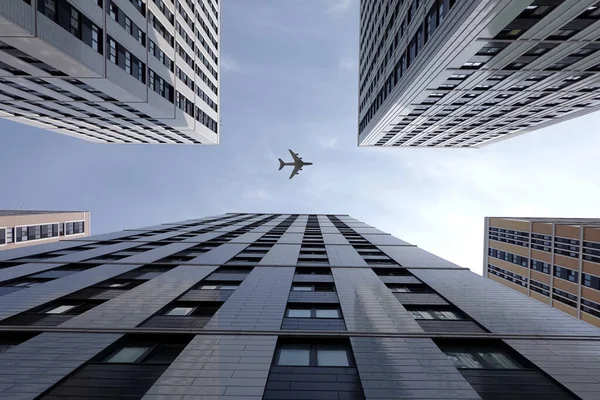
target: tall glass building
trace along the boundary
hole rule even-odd
[[[346,215],[268,214],[228,214],[215,217],[182,221],[0,252],[0,399],[41,400],[90,399],[156,400],[395,399],[597,399],[600,392],[600,329],[452,263]]]

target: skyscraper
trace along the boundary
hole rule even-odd
[[[95,142],[111,143],[217,144],[219,131],[219,0],[1,0],[0,5],[0,117]]]
[[[28,210],[0,210],[0,250],[4,250],[44,243],[55,242],[63,239],[80,238],[90,236],[90,212],[86,211],[50,211]]]
[[[578,218],[495,218],[487,217],[485,226],[484,276],[592,324],[600,327],[600,219]]]
[[[596,363],[600,354],[600,329],[471,272],[346,215],[228,214],[221,216],[170,223],[44,245],[0,252],[0,398],[52,400],[76,398],[97,399],[191,400],[358,399],[596,399],[600,389],[600,373]]]
[[[358,142],[360,146],[445,147],[478,147],[590,113],[600,108],[600,42],[600,2],[593,0],[397,0],[384,1],[360,0],[359,131]]]

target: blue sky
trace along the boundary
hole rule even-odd
[[[0,208],[91,210],[93,234],[230,212],[346,213],[481,274],[484,216],[557,216],[598,217],[600,193],[598,155],[600,147],[600,114],[594,114],[514,138],[480,149],[378,149],[357,147],[357,86],[358,0],[228,0],[222,2],[221,75],[221,142],[220,146],[100,145],[0,119],[0,158],[4,166],[0,181]],[[277,157],[289,158],[288,147],[316,165],[308,167],[292,180],[288,180],[289,171],[278,171]]]

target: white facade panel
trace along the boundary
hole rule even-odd
[[[27,4],[21,0],[2,0],[0,3],[0,28],[3,36],[16,36],[33,35],[35,26],[34,14],[32,6]]]
[[[97,0],[61,0],[30,6],[21,0],[7,0],[0,3],[0,40],[8,45],[0,47],[0,76],[3,80],[0,84],[1,116],[87,140],[120,143],[159,143],[218,144],[218,113],[195,94],[201,89],[217,104],[219,98],[196,76],[196,68],[207,73],[218,87],[218,82],[195,55],[205,51],[198,38],[173,4],[164,2],[165,13],[172,14],[193,41],[194,49],[189,46],[154,1],[146,1],[143,11],[137,10],[129,0],[112,0],[119,9],[118,19],[124,24],[130,21],[146,33],[145,47],[132,36],[137,33],[134,26],[131,33],[110,16],[110,2],[105,2],[104,8],[98,6]],[[197,7],[194,13],[185,1],[181,6],[203,37],[210,42],[198,19],[203,17],[204,9],[210,9],[208,0],[190,0]],[[162,52],[187,75],[193,89],[176,77],[159,59]],[[174,38],[173,44],[163,38],[159,31],[149,25],[150,12]],[[176,107],[178,91],[190,101],[187,108],[190,115]],[[176,51],[178,43],[194,61],[194,67],[187,64]],[[109,34],[120,46],[116,54],[110,52],[105,39]],[[30,18],[30,30],[34,35],[28,38],[28,31],[11,21],[16,20],[27,27],[26,18]],[[211,25],[218,24],[218,18],[212,16],[213,23],[207,25],[215,38],[220,38]],[[196,119],[203,119],[202,112],[208,117],[209,129]],[[73,14],[79,18],[64,19],[51,16]],[[157,49],[150,55],[149,38],[155,43]],[[134,77],[140,69],[144,77],[144,83]],[[149,70],[155,71],[156,79],[150,82]],[[164,97],[172,97],[172,103]]]

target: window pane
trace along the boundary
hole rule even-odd
[[[76,307],[76,305],[62,305],[46,311],[47,314],[61,314],[70,310]]]
[[[505,354],[497,352],[493,353],[484,353],[480,352],[476,353],[485,360],[489,367],[496,369],[517,369],[521,368],[520,366],[506,356]]]
[[[341,367],[349,366],[348,356],[346,350],[336,349],[319,349],[318,351],[317,358],[318,366],[343,366]]]
[[[310,362],[310,353],[309,349],[289,348],[281,348],[279,356],[278,365],[287,365],[304,366],[308,366]]]
[[[434,315],[439,319],[444,320],[456,320],[460,319],[454,312],[450,311],[433,311]]]
[[[414,318],[417,319],[423,319],[430,320],[434,319],[433,315],[430,312],[426,311],[410,311]]]
[[[448,357],[453,363],[455,367],[460,369],[463,368],[477,368],[481,369],[485,367],[476,359],[474,355],[469,353],[455,352],[447,352]]]
[[[225,285],[221,285],[221,290],[234,290],[238,288],[238,285],[234,285],[226,284]]]
[[[313,291],[313,287],[311,286],[293,286],[292,289],[294,291]]]
[[[289,309],[288,312],[288,317],[305,318],[310,318],[311,316],[311,310],[309,309]]]
[[[411,291],[406,287],[394,287],[393,289],[392,287],[392,292],[401,293],[407,293]]]
[[[106,362],[117,363],[132,363],[137,361],[149,348],[147,347],[124,347],[115,354],[106,360]]]
[[[192,307],[175,307],[169,311],[166,315],[175,316],[183,316],[188,315],[195,309]]]
[[[317,309],[316,312],[316,317],[319,318],[338,318],[340,317],[338,309]]]
[[[205,290],[213,290],[218,289],[218,286],[216,285],[204,285],[200,287],[200,289]]]

